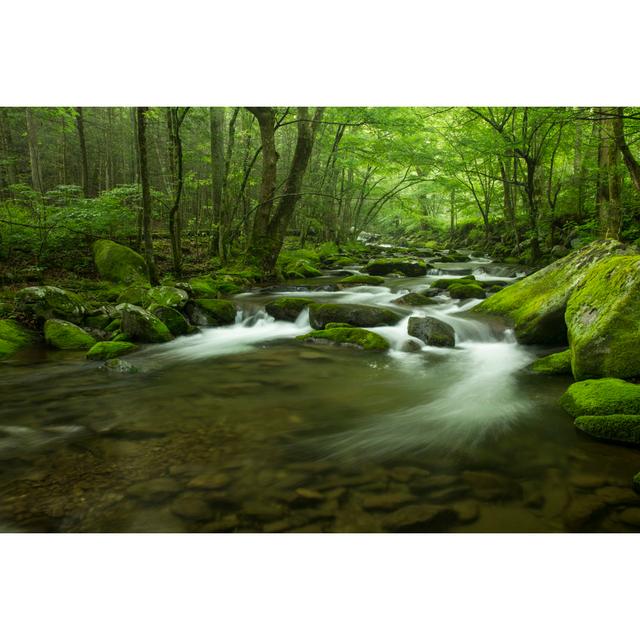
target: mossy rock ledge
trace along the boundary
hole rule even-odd
[[[571,350],[567,349],[558,353],[551,354],[538,359],[530,365],[530,370],[536,373],[548,375],[571,375]]]
[[[46,343],[58,349],[65,350],[83,350],[91,348],[96,342],[95,338],[81,328],[67,321],[56,319],[50,319],[45,322],[44,329],[44,334]]]
[[[369,327],[395,325],[403,318],[399,313],[386,308],[355,304],[336,304],[332,303],[322,304],[313,303],[309,306],[310,312],[310,324],[315,329],[323,329],[327,324],[336,322],[349,324],[355,327]]]
[[[87,359],[94,360],[109,360],[133,351],[139,348],[135,344],[123,341],[104,341],[100,342],[96,342],[86,354]]]
[[[0,319],[0,360],[5,358],[16,352],[21,348],[33,343],[37,342],[37,337],[35,333],[26,329],[14,320],[6,319]]]
[[[604,378],[602,379],[586,380],[572,384],[560,399],[561,406],[570,414],[575,417],[587,415],[613,415],[617,414],[630,415],[640,415],[640,386],[626,381],[614,378]]]
[[[599,416],[586,415],[576,418],[575,425],[578,429],[591,436],[599,439],[627,444],[640,445],[640,415],[611,414],[613,415]]]
[[[40,321],[40,322],[50,319],[59,319],[71,322],[81,322],[86,312],[85,307],[80,297],[76,294],[54,286],[39,286],[24,288],[17,292],[15,299],[15,306],[17,311]]]
[[[128,284],[136,282],[148,282],[148,272],[146,262],[142,256],[128,247],[109,240],[97,240],[93,246],[93,254],[96,268],[102,278],[115,282]]]
[[[303,310],[311,304],[313,304],[313,299],[302,297],[296,297],[284,296],[266,304],[265,309],[267,313],[277,320],[294,322]]]
[[[185,308],[190,320],[194,325],[201,326],[220,326],[234,324],[236,315],[236,309],[233,303],[227,300],[217,299],[199,298],[189,302]]]
[[[121,326],[122,334],[126,335],[130,340],[146,343],[159,343],[166,342],[174,338],[167,326],[158,318],[150,312],[140,307],[129,304],[118,305],[117,309],[121,312]]]
[[[365,329],[352,327],[334,327],[327,329],[313,331],[297,338],[299,341],[321,344],[333,344],[360,349],[368,351],[384,351],[390,348],[390,345],[386,339],[371,331]]]

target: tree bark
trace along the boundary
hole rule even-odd
[[[38,123],[31,108],[26,107],[26,117],[27,135],[30,163],[32,183],[33,189],[41,194],[44,193],[43,181],[42,176],[38,143]]]
[[[182,276],[182,261],[181,228],[178,214],[183,188],[183,153],[180,132],[182,121],[186,114],[180,115],[178,107],[167,107],[167,123],[170,145],[170,170],[173,195],[173,202],[169,211],[168,217],[174,272],[177,277]]]
[[[621,106],[615,109],[615,117],[613,121],[613,127],[616,144],[623,157],[626,166],[628,170],[635,188],[640,192],[640,165],[632,153],[625,139],[623,118],[624,116],[624,110]]]
[[[211,192],[212,202],[212,210],[211,227],[212,231],[211,244],[211,253],[216,253],[224,259],[225,255],[224,246],[225,233],[223,215],[223,191],[225,168],[224,145],[224,122],[225,112],[223,107],[210,107],[209,111],[210,121],[211,174],[212,188]]]
[[[76,126],[78,134],[80,152],[81,168],[81,181],[84,197],[88,198],[92,196],[92,190],[90,184],[90,179],[89,175],[85,133],[83,107],[76,107]]]

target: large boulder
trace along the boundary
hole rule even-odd
[[[575,417],[586,415],[611,415],[615,414],[634,415],[640,414],[640,385],[613,378],[605,378],[594,380],[586,380],[572,384],[560,399],[561,406],[570,414]]]
[[[393,325],[402,319],[401,315],[389,309],[357,304],[339,304],[330,303],[326,304],[310,304],[310,324],[315,329],[323,329],[326,324],[335,322],[348,324],[358,327],[369,327]]]
[[[291,297],[283,296],[266,304],[265,307],[266,312],[277,320],[294,322],[303,310],[311,304],[313,304],[313,300],[309,298],[299,297]]]
[[[33,343],[37,340],[36,335],[32,332],[26,329],[13,320],[7,319],[0,319],[0,359],[8,357],[23,347]]]
[[[589,270],[589,277],[570,295],[565,316],[572,356],[571,363],[575,380],[603,377],[632,378],[640,375],[640,256],[616,256],[600,261]]]
[[[370,351],[382,351],[387,350],[390,346],[386,339],[371,331],[365,329],[352,327],[333,327],[322,330],[313,331],[297,338],[301,341],[320,344],[332,344],[360,349]]]
[[[97,240],[93,246],[93,254],[96,267],[101,277],[114,282],[129,283],[148,281],[148,272],[146,262],[142,256],[128,247],[109,240]]]
[[[578,417],[575,421],[575,426],[582,431],[593,437],[604,440],[616,442],[636,445],[640,444],[640,415],[636,415],[612,414],[614,415],[598,416],[587,415]]]
[[[86,310],[80,297],[76,294],[54,286],[37,286],[24,288],[17,292],[15,300],[16,310],[24,314],[35,318],[40,321],[56,318],[73,322],[81,322],[85,314]]]
[[[408,334],[421,340],[427,345],[439,347],[455,347],[455,333],[453,328],[444,322],[435,318],[429,317],[410,317],[408,325]]]
[[[468,283],[454,283],[448,287],[448,291],[452,298],[463,299],[468,299],[473,298],[478,299],[482,299],[486,297],[486,295],[483,288],[477,284]]]
[[[558,353],[551,354],[547,356],[538,359],[531,364],[530,368],[532,372],[548,375],[571,375],[571,350],[567,349]]]
[[[101,342],[96,342],[86,354],[86,359],[97,360],[109,360],[125,354],[135,350],[138,348],[135,344],[124,341],[103,341]]]
[[[146,290],[144,294],[144,306],[147,308],[153,304],[159,305],[165,307],[169,307],[181,309],[185,306],[189,299],[188,295],[184,290],[170,286],[158,286]]]
[[[436,305],[439,303],[431,297],[415,292],[411,292],[393,300],[392,301],[393,304],[412,306],[419,306]]]
[[[576,290],[590,278],[591,268],[596,264],[615,255],[628,255],[637,254],[634,250],[615,240],[604,240],[594,242],[576,251],[521,280],[504,288],[475,307],[474,311],[500,315],[508,318],[513,322],[516,335],[519,341],[524,344],[546,344],[550,345],[567,344],[567,327],[565,323],[565,313],[569,299]]]
[[[236,309],[231,301],[219,299],[198,298],[189,302],[186,307],[186,311],[192,323],[198,326],[221,326],[235,323]]]
[[[421,261],[410,260],[394,258],[381,258],[383,259],[372,260],[365,266],[364,270],[371,275],[383,276],[393,272],[399,272],[410,277],[414,277],[426,275],[427,271],[427,266],[425,262]]]
[[[174,336],[186,335],[189,331],[190,327],[188,322],[181,312],[174,308],[156,304],[152,304],[148,310],[161,320],[169,329]]]
[[[67,321],[55,319],[50,319],[45,322],[44,329],[45,340],[49,345],[62,350],[83,350],[91,348],[96,342],[95,338],[81,328]]]
[[[345,286],[379,286],[384,284],[384,278],[380,276],[357,274],[347,276],[338,281],[338,285]]]
[[[140,342],[147,343],[160,343],[168,341],[172,339],[172,334],[164,323],[158,318],[150,312],[140,307],[129,304],[122,304],[117,307],[121,314],[121,330],[129,339]]]

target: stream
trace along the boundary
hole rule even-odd
[[[340,272],[234,297],[239,309],[235,325],[211,329],[161,345],[149,345],[124,358],[139,370],[131,375],[107,370],[77,354],[36,347],[24,350],[0,366],[0,527],[5,531],[190,532],[380,532],[384,531],[527,532],[640,530],[640,499],[630,488],[630,479],[640,468],[639,450],[597,442],[577,432],[557,401],[572,380],[568,377],[546,377],[527,372],[527,364],[549,351],[519,345],[508,328],[468,312],[479,301],[459,301],[442,294],[433,306],[409,308],[391,302],[405,292],[424,290],[433,279],[473,273],[479,279],[514,281],[516,268],[475,257],[470,262],[438,264],[426,277],[386,277],[384,285],[334,290]],[[264,310],[264,304],[280,295],[311,297],[315,300],[388,306],[405,316],[396,326],[371,328],[392,344],[388,353],[371,353],[333,346],[303,344],[294,338],[310,330],[307,310],[293,322],[274,321]],[[449,323],[457,333],[455,350],[423,346],[418,352],[406,350],[409,315],[430,315]]]

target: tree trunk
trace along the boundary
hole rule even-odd
[[[600,227],[600,237],[607,238],[619,239],[622,224],[620,199],[621,187],[621,179],[618,158],[620,152],[616,142],[615,122],[616,118],[615,114],[601,107],[599,111],[601,115],[599,122],[599,142],[598,163],[599,167],[598,180],[598,196]]]
[[[622,154],[626,166],[628,170],[635,188],[640,192],[640,165],[632,153],[625,139],[623,118],[624,116],[624,108],[618,107],[615,112],[615,117],[613,121],[613,128],[617,147]]]
[[[178,213],[183,189],[183,158],[182,143],[180,133],[181,120],[178,108],[167,107],[167,123],[170,146],[169,153],[170,163],[170,175],[173,193],[173,201],[168,216],[174,272],[177,277],[182,276],[182,257],[181,232]]]
[[[80,150],[81,170],[81,181],[84,197],[88,198],[92,196],[92,190],[90,184],[85,133],[83,107],[76,107],[76,126],[78,133],[79,146]]]
[[[149,273],[149,277],[152,284],[157,285],[158,281],[153,253],[153,248],[151,226],[151,200],[148,167],[147,152],[146,127],[145,117],[149,107],[136,107],[137,138],[138,144],[137,148],[138,152],[139,169],[140,181],[142,189],[142,228],[144,240],[144,253]]]
[[[224,246],[225,234],[222,205],[225,166],[224,147],[224,135],[223,131],[224,125],[225,111],[223,107],[213,107],[209,108],[210,122],[211,173],[212,187],[212,213],[211,224],[212,231],[211,242],[211,253],[217,253],[223,260],[225,256]]]
[[[37,120],[34,116],[31,108],[26,107],[26,117],[27,135],[31,172],[32,183],[33,189],[41,194],[44,192],[38,144],[38,124]]]

